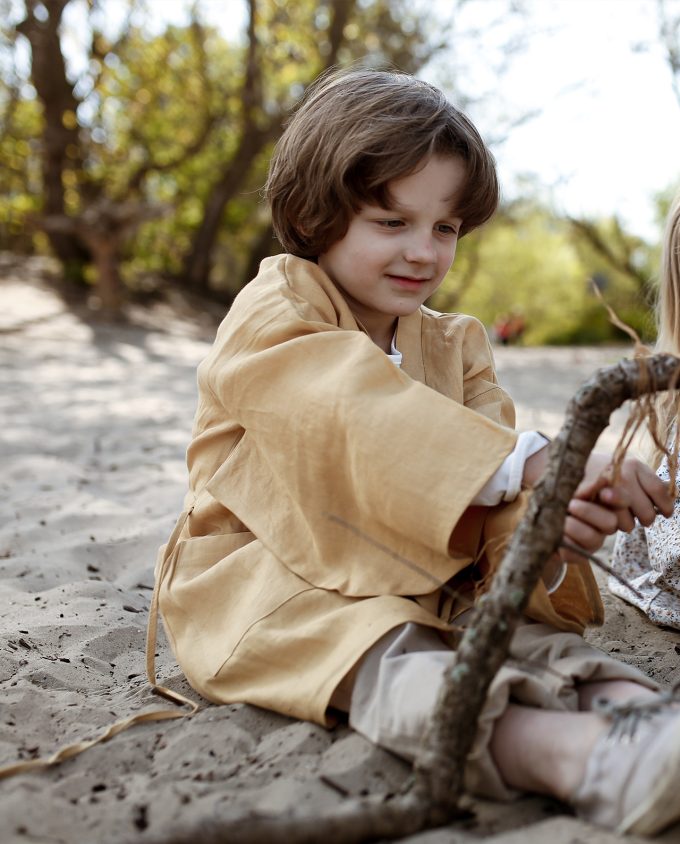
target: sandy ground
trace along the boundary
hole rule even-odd
[[[114,720],[159,704],[149,693],[144,675],[144,635],[156,547],[167,538],[181,504],[185,483],[184,457],[195,401],[194,371],[215,331],[210,322],[181,318],[171,309],[135,316],[136,324],[111,329],[69,311],[50,290],[39,263],[32,266],[31,280],[0,255],[0,363],[2,426],[0,490],[0,587],[2,598],[0,643],[0,764],[49,754],[67,742],[91,737]],[[293,807],[307,814],[340,804],[349,795],[394,791],[408,776],[408,766],[342,727],[330,732],[247,706],[204,706],[193,719],[139,726],[48,772],[27,774],[0,782],[0,841],[5,842],[156,842],[178,827],[189,828],[201,818],[242,816],[252,809],[276,813]],[[617,361],[622,349],[497,349],[500,378],[517,400],[519,425],[554,433],[569,395],[596,366]],[[532,798],[505,805],[477,802],[473,819],[408,839],[421,844],[459,844],[481,840],[500,844],[614,842],[620,838],[577,821],[554,801]],[[608,598],[608,621],[590,636],[600,646],[665,682],[680,678],[680,640],[675,633],[654,628],[634,610]],[[191,694],[162,641],[158,661],[159,674],[170,686]],[[667,833],[663,840],[680,842],[680,829]]]

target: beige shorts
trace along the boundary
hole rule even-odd
[[[562,632],[546,624],[527,623],[519,626],[512,639],[509,657],[495,676],[479,719],[477,736],[468,760],[465,778],[467,790],[471,793],[499,799],[510,799],[516,794],[504,784],[489,750],[489,744],[495,720],[502,715],[510,701],[549,710],[578,711],[577,685],[584,682],[628,680],[656,690],[657,685],[637,669],[616,660],[588,644],[577,634]],[[417,754],[426,727],[432,716],[445,670],[455,662],[456,653],[444,644],[434,630],[410,623],[390,631],[365,654],[356,672],[349,710],[349,722],[352,727],[375,743],[406,759],[413,760]]]

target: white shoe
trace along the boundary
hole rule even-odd
[[[612,728],[598,740],[588,760],[584,780],[571,801],[578,815],[584,819],[619,832],[647,836],[654,835],[680,819],[680,709],[662,700],[610,706],[602,713],[613,718]]]

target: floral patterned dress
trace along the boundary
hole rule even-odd
[[[638,595],[611,576],[608,582],[609,591],[640,609],[656,624],[680,629],[680,497],[675,502],[674,513],[670,518],[658,517],[648,529],[638,523],[630,534],[619,533],[616,539],[611,567],[638,591]],[[670,480],[667,460],[665,457],[657,472],[658,476],[666,481]]]

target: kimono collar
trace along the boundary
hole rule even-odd
[[[285,257],[287,271],[302,280],[306,278],[313,279],[315,283],[320,285],[333,304],[336,311],[337,323],[341,328],[354,329],[368,333],[362,324],[357,320],[337,287],[316,262],[288,255],[265,259],[262,265],[264,269]],[[422,330],[423,312],[420,308],[412,314],[398,319],[396,338],[396,347],[402,354],[401,370],[419,382],[426,383],[426,373],[424,364],[422,344]]]

